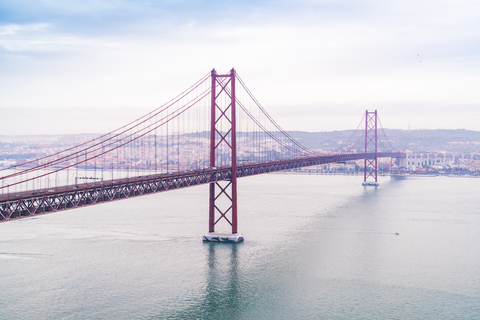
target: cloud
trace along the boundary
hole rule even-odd
[[[295,115],[285,127],[302,128],[310,113],[333,112],[328,106],[342,106],[354,113],[361,113],[370,106],[379,107],[394,114],[398,105],[415,104],[420,108],[436,110],[434,106],[479,105],[480,95],[476,87],[480,80],[480,22],[476,16],[480,6],[476,1],[461,1],[453,4],[448,1],[329,1],[325,0],[275,1],[21,1],[0,1],[3,11],[0,21],[0,85],[3,91],[0,95],[0,105],[8,107],[137,107],[148,108],[160,105],[215,67],[220,72],[226,72],[233,66],[265,107],[280,116],[294,107],[305,109],[305,116]],[[448,117],[439,114],[439,124],[448,122]],[[343,125],[340,118],[330,122]],[[463,126],[459,117],[455,125]]]

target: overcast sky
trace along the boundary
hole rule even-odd
[[[31,0],[0,0],[0,135],[60,133],[106,132],[168,101],[214,68],[222,74],[234,67],[260,102],[285,130],[324,131],[354,129],[366,110],[378,110],[384,128],[417,129],[480,129],[480,1],[405,0],[399,1],[371,0],[256,0],[252,1],[112,0]]]

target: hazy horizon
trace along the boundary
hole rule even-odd
[[[2,123],[0,135],[47,135],[93,133],[105,133],[116,129],[146,114],[152,110],[145,108],[58,108],[0,108],[2,118],[9,120]],[[295,111],[289,112],[270,112],[272,116],[279,125],[288,131],[323,132],[347,130],[355,130],[364,115],[365,110],[345,115],[336,112],[326,116],[318,115],[302,120],[302,125],[298,126],[292,119],[303,117]],[[476,117],[466,112],[451,115],[450,119],[457,118],[457,122],[463,121],[466,125],[462,127],[446,126],[439,125],[435,117],[424,115],[420,117],[409,118],[405,116],[383,115],[382,110],[377,110],[382,127],[387,129],[418,130],[433,130],[442,129],[455,130],[460,129],[480,131],[480,125],[477,129],[478,122]],[[365,126],[360,123],[360,127]]]
[[[66,135],[87,134],[100,135],[114,130],[143,115],[128,108],[118,108],[125,113],[114,112],[119,109],[109,108],[91,108],[87,109],[79,108],[64,109],[58,108],[21,108],[26,111],[31,116],[26,119],[23,112],[17,112],[19,109],[10,108],[3,114],[10,119],[16,119],[2,125],[0,136],[47,136]],[[338,128],[333,128],[336,123],[330,124],[326,123],[329,129],[309,130],[305,128],[289,129],[284,129],[290,132],[295,131],[302,132],[315,133],[354,130],[362,119],[363,114],[358,114],[356,120],[354,116],[347,117],[350,121],[350,128],[347,122]],[[466,130],[480,132],[480,130],[475,130],[464,128],[417,128],[412,125],[408,129],[408,123],[406,128],[396,128],[388,127],[379,113],[380,122],[377,124],[387,130]],[[58,113],[55,117],[55,126],[48,125],[44,126],[40,125],[42,115],[47,119],[51,119],[53,113]],[[359,127],[359,130],[364,130],[364,119]],[[86,111],[95,111],[94,115],[89,115]],[[279,126],[284,125],[278,120]],[[99,132],[100,128],[106,129]],[[17,125],[21,122],[22,126]],[[10,131],[5,128],[11,128]]]

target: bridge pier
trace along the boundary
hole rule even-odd
[[[221,232],[209,232],[203,236],[203,241],[216,242],[231,242],[235,243],[236,242],[240,242],[244,241],[244,238],[242,234],[235,233]]]
[[[408,168],[409,162],[408,164],[409,160],[408,157],[408,153],[407,153],[405,158],[398,158],[398,166],[401,167]]]

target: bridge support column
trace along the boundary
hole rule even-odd
[[[408,157],[408,153],[407,153],[405,158],[397,158],[398,168],[399,166],[399,171],[401,171],[408,170],[408,165],[409,165],[408,161],[409,161]],[[402,169],[403,167],[403,170]]]
[[[373,155],[369,159],[365,158],[364,165],[364,181],[361,185],[368,186],[378,186],[377,177],[378,166],[377,159],[377,110],[370,112],[367,109],[366,113],[365,132],[365,153],[370,153]]]
[[[217,167],[231,166],[231,174],[228,180],[224,181],[217,181],[213,178],[209,190],[209,233],[203,236],[203,241],[239,242],[244,240],[243,235],[237,233],[237,177],[236,132],[235,70],[233,68],[230,73],[226,75],[218,75],[213,68],[211,75],[212,79],[211,96],[211,120],[210,153],[210,167],[213,176]],[[231,226],[231,233],[226,231],[216,232],[215,228],[218,223]],[[227,153],[231,154],[230,160],[220,159]],[[228,103],[222,104],[223,101]]]

